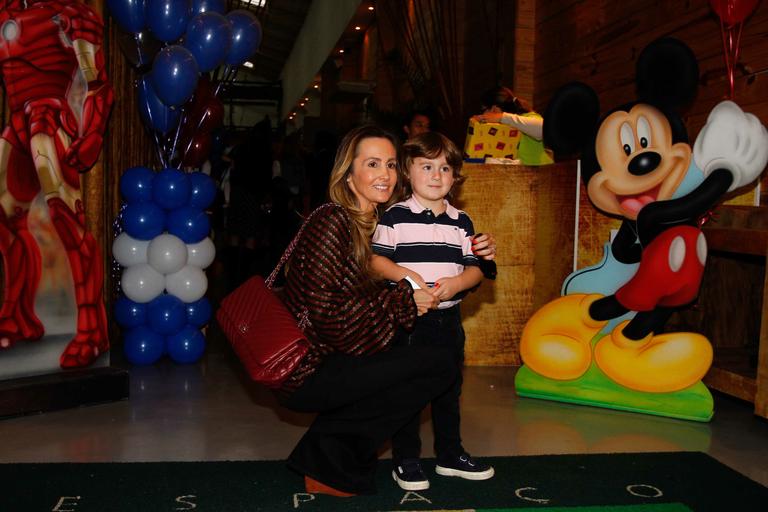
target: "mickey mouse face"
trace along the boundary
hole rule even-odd
[[[669,199],[681,183],[689,166],[691,158],[691,147],[685,143],[673,143],[672,129],[665,115],[653,106],[641,103],[634,106],[628,111],[616,111],[605,118],[598,130],[595,146],[596,155],[600,170],[593,175],[587,186],[588,194],[594,205],[606,212],[635,220],[641,208],[653,201]]]

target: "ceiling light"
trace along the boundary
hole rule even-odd
[[[340,48],[339,53],[342,54],[344,53],[344,49],[341,49]]]
[[[304,107],[305,103],[303,102],[299,103],[300,108],[301,107]]]
[[[306,97],[304,99],[305,102],[307,102],[310,100],[308,99],[310,98]]]
[[[357,25],[359,26],[355,26],[355,30],[357,30],[357,31],[361,30],[361,26]]]
[[[254,66],[254,64],[253,63],[249,61],[245,61],[244,63],[243,61],[243,66],[247,68],[253,68]]]
[[[314,84],[313,87],[315,89],[319,89],[319,85],[318,84]]]
[[[369,6],[368,9],[369,11],[373,11],[374,9],[374,7],[373,6]]]

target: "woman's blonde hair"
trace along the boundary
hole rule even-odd
[[[377,210],[369,211],[362,210],[354,193],[350,187],[348,181],[353,171],[353,162],[358,152],[359,145],[364,139],[373,138],[381,138],[389,140],[397,152],[398,146],[398,141],[394,135],[376,125],[363,125],[352,130],[343,138],[338,148],[329,180],[329,194],[330,200],[346,209],[351,221],[352,245],[352,253],[354,259],[365,273],[370,275],[369,259],[372,254],[371,245],[371,239],[378,220]],[[401,196],[401,185],[398,177],[393,198]],[[392,203],[392,199],[386,205],[380,205],[385,207]]]

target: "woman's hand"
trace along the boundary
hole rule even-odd
[[[496,255],[496,242],[494,236],[488,233],[480,233],[474,236],[473,241],[472,250],[475,255],[486,260],[494,260]]]
[[[420,290],[414,290],[413,297],[417,307],[417,315],[420,316],[426,313],[430,309],[436,309],[440,301],[439,298],[430,291],[426,289],[422,289]]]
[[[481,123],[500,123],[503,116],[503,112],[494,112],[488,111],[488,112],[481,114],[473,116],[471,119]]]

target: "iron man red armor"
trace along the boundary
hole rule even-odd
[[[102,258],[96,240],[86,228],[79,173],[87,172],[97,160],[103,141],[103,134],[113,100],[113,92],[106,78],[102,48],[103,22],[90,7],[77,2],[0,0],[0,67],[10,110],[9,123],[0,135],[0,252],[3,261],[4,285],[0,315],[0,348],[7,348],[22,340],[39,340],[45,330],[34,309],[34,302],[41,275],[41,253],[27,225],[30,204],[42,190],[51,221],[66,251],[73,278],[77,311],[77,332],[60,357],[61,368],[86,367],[109,348],[102,290],[104,275]]]

